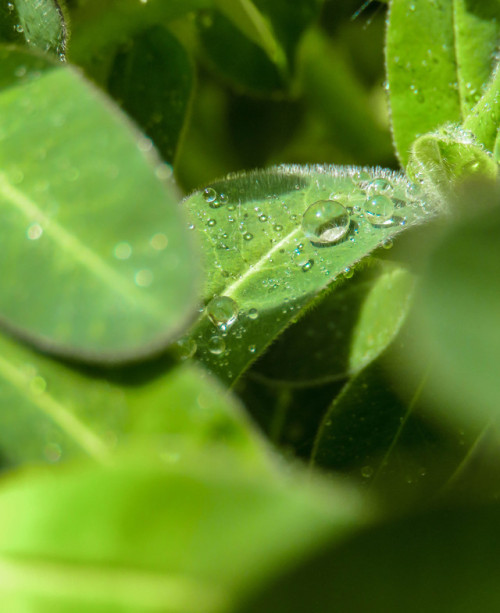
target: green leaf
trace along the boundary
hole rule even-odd
[[[408,337],[399,337],[387,351],[351,379],[326,411],[317,433],[311,460],[313,465],[346,474],[385,499],[387,507],[392,510],[401,504],[406,506],[420,499],[427,500],[441,489],[455,472],[476,442],[478,429],[447,428],[435,422],[422,399],[428,382],[428,368],[422,366],[412,377],[401,371],[397,386],[391,379],[391,373],[395,371],[394,365],[404,361]]]
[[[319,297],[299,321],[288,328],[254,365],[252,372],[264,377],[293,385],[316,384],[338,380],[347,375],[358,371],[378,356],[396,335],[407,313],[413,289],[414,279],[405,269],[389,264],[382,264],[361,271],[331,292]]]
[[[265,51],[271,61],[273,62],[282,70],[286,69],[287,60],[284,52],[274,35],[270,24],[259,11],[255,5],[251,0],[214,0],[215,6],[245,34],[249,40],[258,45]]]
[[[0,28],[0,38],[4,40],[20,42],[24,40],[28,45],[42,52],[49,52],[64,60],[68,35],[65,17],[62,8],[56,0],[13,0],[9,2],[2,0],[0,8],[0,20],[2,24]]]
[[[113,62],[108,85],[109,92],[126,112],[133,118],[153,141],[165,161],[173,164],[177,147],[188,110],[194,80],[192,64],[184,48],[175,37],[162,27],[156,26],[141,33],[119,50]]]
[[[234,452],[234,459],[238,458],[256,467],[267,465],[267,454],[253,427],[246,419],[240,404],[200,368],[188,363],[176,366],[163,362],[160,372],[156,372],[159,365],[148,364],[140,369],[99,373],[79,371],[43,356],[4,336],[0,336],[0,459],[3,468],[28,463],[55,463],[83,455],[100,462],[108,462],[118,445],[143,445],[163,457],[174,456],[183,448],[197,449],[218,444]]]
[[[500,533],[500,509],[497,501],[490,504],[436,509],[385,522],[362,531],[338,545],[334,544],[270,585],[246,605],[238,608],[238,613],[300,613],[311,608],[311,595],[314,595],[314,612],[329,613],[333,610],[346,611],[353,613],[385,613],[393,611],[440,613],[447,611],[458,613],[475,613],[479,611],[496,611],[500,606],[500,593],[498,588]]]
[[[410,147],[416,137],[450,122],[459,123],[467,116],[473,104],[477,99],[493,68],[492,61],[498,38],[498,23],[500,19],[500,8],[496,0],[489,1],[441,0],[434,2],[415,2],[411,0],[394,0],[390,5],[389,21],[386,44],[386,60],[393,133],[396,149],[402,165],[406,166]]]
[[[219,11],[207,11],[200,20],[200,31],[205,53],[218,71],[240,89],[261,95],[281,91],[288,89],[290,78],[294,71],[297,46],[304,31],[318,16],[323,0],[297,0],[293,3],[283,0],[244,2],[245,10],[240,2],[231,2],[227,0],[216,0]],[[231,49],[233,53],[227,53],[227,49]]]
[[[492,155],[479,144],[472,133],[465,131],[461,128],[451,126],[418,138],[413,144],[407,170],[409,176],[424,186],[426,192],[442,202],[452,199],[457,188],[465,181],[486,179],[494,182],[498,175],[499,168]]]
[[[199,9],[211,7],[214,0],[149,0],[145,2],[133,0],[81,0],[71,12],[72,35],[68,53],[69,60],[84,67],[87,73],[100,82],[106,82],[115,51],[118,47],[131,41],[135,36],[149,27],[169,22]]]
[[[4,71],[0,79],[0,205],[2,212],[0,262],[5,290],[0,298],[0,315],[4,325],[37,346],[53,352],[95,361],[126,360],[157,351],[178,335],[189,319],[196,300],[197,271],[196,260],[170,178],[171,168],[159,163],[149,140],[138,134],[119,112],[73,70],[25,52],[5,48],[0,52]]]
[[[129,457],[115,468],[75,467],[50,477],[36,473],[12,480],[0,490],[0,562],[3,580],[0,586],[0,604],[3,610],[18,610],[29,605],[31,611],[148,612],[224,611],[245,593],[303,556],[327,536],[331,539],[340,538],[359,524],[362,516],[359,499],[339,484],[332,484],[329,491],[296,475],[293,480],[257,479],[231,466],[230,458],[211,454],[178,462],[148,463]]]
[[[483,95],[464,122],[464,127],[474,133],[478,139],[488,150],[493,151],[495,140],[498,137],[500,124],[500,63],[498,63],[490,83]]]
[[[429,398],[435,412],[453,423],[475,423],[482,425],[497,416],[500,399],[497,366],[500,360],[500,333],[498,323],[498,314],[500,307],[500,253],[498,237],[500,231],[499,196],[498,190],[481,184],[473,184],[460,203],[462,215],[439,240],[431,253],[418,295],[418,309],[414,321],[414,342],[410,345],[408,358],[417,364],[427,361],[429,356],[434,356]]]
[[[208,304],[190,334],[198,346],[197,357],[224,380],[234,380],[322,289],[362,258],[407,227],[424,221],[434,210],[432,204],[414,198],[413,189],[402,175],[378,169],[367,170],[344,167],[312,167],[285,166],[263,171],[237,174],[193,194],[185,203],[193,227],[200,239],[206,264],[211,269],[203,294]]]

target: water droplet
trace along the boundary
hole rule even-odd
[[[374,472],[372,467],[367,465],[367,466],[362,467],[361,472],[362,477],[367,478],[369,478],[373,476],[373,472]]]
[[[386,196],[382,195],[376,195],[366,200],[364,204],[364,211],[369,222],[374,225],[386,225],[391,223],[391,218],[394,212],[394,204],[392,200]]]
[[[258,219],[262,222],[266,222],[268,218],[267,217],[266,215],[262,214],[261,214]]]
[[[197,343],[193,339],[185,338],[186,339],[181,339],[176,343],[176,347],[178,351],[179,358],[182,360],[186,360],[194,356],[197,350]]]
[[[214,227],[217,223],[215,219],[209,219],[207,223],[208,226],[210,227]]]
[[[258,318],[259,314],[257,309],[255,308],[251,308],[248,312],[248,317],[253,320],[255,320]]]
[[[283,226],[278,224],[277,223],[274,227],[274,230],[277,232],[281,232],[283,230]]]
[[[378,193],[390,193],[393,188],[392,184],[387,180],[382,178],[379,178],[372,181],[368,184],[368,189],[372,192],[374,191]]]
[[[347,267],[344,270],[344,277],[347,278],[352,278],[354,274],[354,272],[351,268]]]
[[[244,240],[247,241],[251,241],[253,238],[253,234],[246,232],[243,236]]]
[[[216,191],[212,188],[206,188],[203,192],[203,198],[209,205],[213,205],[217,200],[218,195]],[[212,208],[217,208],[221,204],[217,203],[217,206],[216,206]]]
[[[29,225],[26,232],[27,238],[30,240],[37,240],[42,236],[43,232],[43,228],[36,222]]]
[[[166,235],[162,233],[157,233],[150,238],[150,244],[152,248],[158,251],[164,250],[168,245],[168,239]]]
[[[328,200],[321,200],[310,205],[304,214],[302,221],[302,228],[306,236],[313,242],[324,244],[332,244],[342,239],[347,233],[349,229],[350,219],[349,214],[345,208],[340,202]]]
[[[248,349],[250,353],[255,353],[256,351],[256,345],[252,344],[253,345],[249,345]]]
[[[393,241],[389,238],[382,242],[382,247],[387,250],[391,249],[393,245]]]
[[[114,250],[114,258],[121,260],[125,260],[129,259],[132,253],[132,249],[131,245],[127,242],[120,242],[115,245]]]
[[[19,24],[17,25],[16,25],[14,29],[19,33],[23,33],[24,31],[23,26]]]
[[[229,297],[225,296],[217,296],[211,300],[207,306],[207,313],[209,318],[213,324],[222,330],[225,331],[236,321],[239,309],[235,301]]]
[[[212,336],[208,341],[207,345],[209,352],[215,355],[220,355],[224,353],[226,347],[224,341],[221,337],[217,336]]]
[[[134,277],[135,283],[140,287],[148,287],[152,284],[153,280],[153,274],[151,270],[147,269],[143,269],[138,271],[137,271]]]
[[[303,272],[307,272],[312,268],[314,264],[314,260],[312,259],[310,259],[301,267]]]

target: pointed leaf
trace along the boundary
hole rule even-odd
[[[396,335],[408,311],[414,283],[412,276],[402,268],[388,264],[372,267],[361,271],[334,290],[319,298],[297,323],[289,327],[255,364],[252,370],[261,376],[293,385],[317,384],[340,379],[350,373],[357,372],[378,356]]]
[[[409,226],[423,222],[435,210],[431,204],[414,198],[413,189],[403,176],[390,171],[335,167],[305,167],[291,166],[234,175],[192,195],[185,202],[193,227],[201,241],[205,260],[211,271],[204,292],[207,307],[190,333],[198,346],[197,357],[225,380],[234,380],[273,339],[280,333],[321,290],[374,249]]]
[[[196,299],[196,260],[170,178],[171,168],[160,164],[149,141],[136,132],[120,113],[74,71],[60,64],[52,64],[40,57],[6,48],[1,51],[3,71],[0,82],[0,206],[2,213],[0,260],[5,290],[0,297],[0,319],[13,331],[38,346],[54,352],[97,361],[130,359],[156,351],[174,338],[187,323]]]

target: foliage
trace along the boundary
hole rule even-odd
[[[500,10],[499,0],[393,0],[360,4],[362,0],[68,0],[0,1],[0,259],[4,289],[0,296],[0,606],[4,611],[218,613],[330,611],[474,611],[498,609],[499,470],[500,257],[499,249],[500,73],[498,57]]]

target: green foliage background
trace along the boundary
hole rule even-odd
[[[499,482],[500,236],[498,165],[500,154],[499,0],[340,0],[0,0],[0,467],[0,608],[9,612],[226,613],[328,611],[495,611],[498,607]]]

